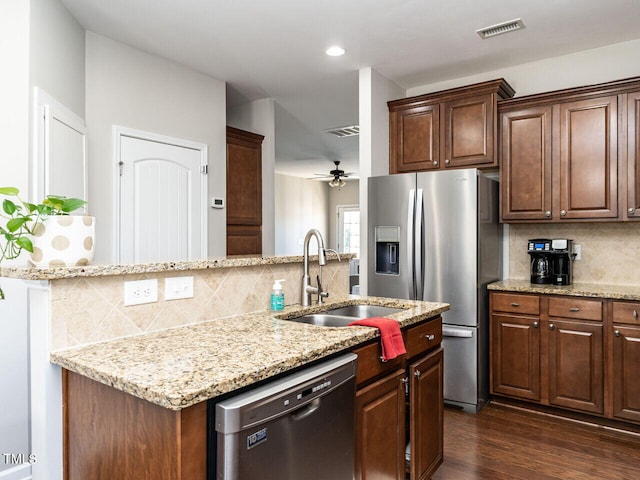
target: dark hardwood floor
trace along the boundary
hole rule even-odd
[[[477,416],[445,407],[444,428],[444,462],[431,480],[640,480],[640,436],[565,420],[555,417],[497,404],[488,404]]]

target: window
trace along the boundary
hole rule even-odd
[[[342,205],[337,207],[338,236],[337,241],[338,251],[342,253],[355,253],[359,258],[360,244],[360,211],[358,205]]]

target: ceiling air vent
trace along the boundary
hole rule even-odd
[[[509,21],[498,24],[480,29],[475,31],[481,38],[485,39],[496,36],[502,34],[525,28],[524,24],[521,19],[515,19]]]
[[[359,135],[359,125],[351,125],[353,126],[348,126],[329,129],[324,131],[327,133],[340,138]]]

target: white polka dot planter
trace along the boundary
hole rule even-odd
[[[82,216],[65,215],[61,216],[52,216],[45,219],[43,223],[39,225],[34,232],[33,242],[34,250],[30,255],[29,263],[35,266],[48,267],[71,266],[80,266],[89,264],[93,260],[94,250],[95,217],[89,216]]]

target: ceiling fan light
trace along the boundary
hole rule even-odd
[[[329,180],[329,185],[330,187],[334,187],[339,186],[339,180],[337,178],[333,178],[330,182]]]

